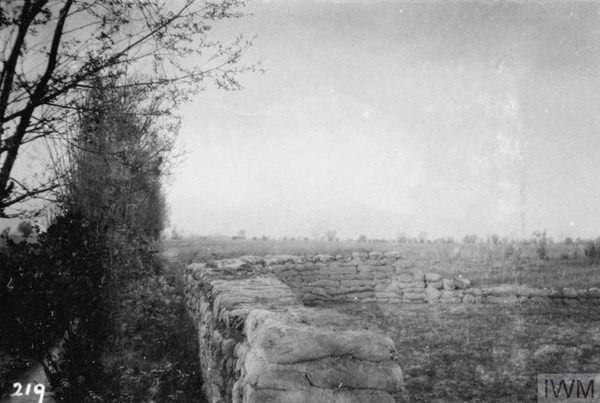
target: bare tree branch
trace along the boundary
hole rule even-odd
[[[164,119],[163,127],[174,126],[168,121],[177,119],[176,108],[192,94],[205,88],[207,81],[227,89],[241,88],[235,76],[256,69],[256,65],[238,67],[241,55],[252,45],[238,38],[228,44],[208,39],[211,26],[215,21],[242,16],[237,10],[245,0],[184,0],[176,5],[160,0],[133,2],[129,0],[113,0],[109,2],[90,0],[23,0],[16,5],[9,5],[11,18],[0,25],[0,86],[0,214],[5,214],[5,209],[22,200],[20,194],[10,195],[15,191],[15,182],[10,179],[22,145],[48,140],[47,146],[56,144],[55,151],[60,152],[59,141],[68,146],[78,143],[66,129],[83,112],[85,93],[93,91],[97,77],[104,77],[110,80],[129,75],[140,65],[144,71],[134,80],[114,80],[116,87],[139,89],[172,103],[166,108],[130,110],[131,116]],[[68,163],[58,156],[52,156],[53,163]],[[157,120],[153,124],[140,122],[141,127],[158,126]],[[193,55],[194,65],[189,63]]]

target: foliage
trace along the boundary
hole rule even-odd
[[[238,74],[252,69],[256,66],[238,67],[240,59],[251,43],[240,36],[227,43],[213,39],[209,32],[215,22],[241,16],[242,0],[218,1],[183,0],[179,2],[117,0],[108,2],[91,0],[22,0],[2,3],[0,10],[0,38],[3,50],[0,56],[0,216],[15,215],[19,213],[6,210],[11,206],[46,193],[57,185],[51,176],[41,175],[32,182],[11,176],[23,145],[28,143],[51,144],[64,144],[66,132],[65,125],[78,110],[76,104],[99,76],[121,77],[137,70],[140,74],[125,86],[147,89],[169,103],[160,113],[173,117],[179,104],[211,82],[219,88],[239,89]]]
[[[247,231],[245,230],[239,230],[237,234],[238,235],[232,236],[233,241],[234,240],[245,240],[247,236]]]
[[[584,254],[586,263],[591,264],[600,264],[600,239],[592,241],[592,240],[585,242],[583,250]]]
[[[98,391],[107,383],[101,359],[102,353],[102,343],[108,329],[101,327],[106,325],[106,321],[98,320],[98,317],[88,318],[89,323],[81,325],[76,321],[67,331],[63,339],[61,356],[54,359],[49,357],[43,364],[45,371],[53,390],[53,396],[56,401],[76,402],[104,402]]]
[[[549,241],[546,234],[545,229],[543,232],[537,231],[534,232],[532,241],[536,248],[537,254],[540,260],[546,260],[548,257],[547,248]]]
[[[17,227],[17,229],[24,237],[26,239],[30,236],[33,231],[33,224],[30,222],[32,221],[25,220],[21,221],[20,221]]]
[[[182,302],[154,283],[139,291],[127,287],[158,277],[162,266],[153,254],[154,244],[166,222],[166,207],[161,185],[178,125],[177,106],[212,81],[219,88],[238,89],[237,74],[255,68],[237,67],[241,56],[251,44],[240,36],[228,44],[209,38],[212,22],[238,17],[243,1],[203,2],[191,0],[167,3],[160,0],[99,2],[90,0],[25,0],[3,4],[0,10],[0,36],[5,51],[0,58],[0,217],[19,215],[15,205],[53,190],[59,197],[61,215],[36,244],[14,243],[5,233],[10,252],[0,262],[0,299],[0,323],[5,324],[0,342],[1,351],[32,356],[39,362],[46,355],[45,368],[57,401],[173,401],[200,400],[197,355],[194,331],[185,319]],[[32,183],[11,177],[21,147],[33,141],[48,145],[56,175],[40,176]],[[107,357],[109,350],[121,346],[138,361],[136,365],[127,356],[116,366]],[[133,334],[114,326],[114,320],[125,317],[134,327]],[[58,343],[63,349],[59,358],[47,357],[47,351]],[[19,230],[27,237],[27,227]],[[128,72],[138,70],[134,77]]]
[[[513,242],[509,242],[504,245],[503,250],[503,254],[505,259],[509,259],[514,256],[518,258],[518,248],[516,248]]]
[[[162,176],[169,171],[168,163],[172,154],[175,126],[162,129],[158,120],[160,101],[148,98],[150,94],[139,89],[119,86],[115,80],[108,78],[97,78],[95,87],[89,91],[74,128],[76,141],[69,147],[68,159],[57,167],[63,185],[58,198],[71,208],[75,208],[89,220],[97,225],[97,230],[104,228],[125,228],[148,240],[157,240],[166,222],[166,204],[161,181]]]
[[[600,323],[596,305],[532,304],[504,304],[445,306],[422,304],[407,304],[400,309],[382,304],[355,304],[337,305],[335,309],[350,315],[360,323],[355,327],[377,327],[394,341],[403,367],[407,395],[396,401],[416,403],[437,402],[535,402],[537,373],[583,373],[600,365],[600,350],[591,347],[596,336],[594,331]]]
[[[324,234],[327,240],[327,241],[331,242],[335,241],[336,237],[337,234],[335,230],[329,230],[325,231],[325,234]]]
[[[410,238],[407,236],[401,233],[397,235],[396,239],[398,243],[405,243],[409,242]]]
[[[119,369],[128,386],[118,389],[124,379],[115,375],[115,367],[106,361],[106,354],[114,340],[123,338],[113,323],[124,310],[122,303],[128,295],[127,287],[145,278],[158,275],[161,270],[160,262],[154,257],[155,244],[166,222],[166,207],[160,179],[167,172],[173,137],[164,133],[165,128],[159,121],[161,102],[150,97],[149,93],[134,86],[123,86],[115,77],[97,76],[80,107],[77,119],[70,130],[74,131],[66,159],[57,165],[61,178],[58,199],[63,210],[77,212],[87,235],[97,237],[89,242],[103,252],[92,260],[98,266],[96,272],[102,276],[102,283],[92,298],[98,311],[78,300],[71,301],[76,311],[70,316],[71,320],[64,342],[64,356],[46,365],[46,372],[58,399],[65,401],[128,401],[127,397],[137,381],[143,383],[147,374],[130,372],[131,365]],[[171,317],[165,314],[158,304],[144,305],[148,312],[136,312],[136,318],[157,320],[156,326],[163,328]],[[137,340],[143,340],[149,346],[159,349],[165,345],[157,342],[157,331],[145,338],[145,329],[136,329],[136,335],[124,338],[133,342],[131,353],[138,353]],[[144,359],[157,360],[157,352],[145,351]],[[145,395],[133,394],[130,401],[145,400]],[[85,291],[86,284],[74,284],[76,288]],[[123,391],[122,396],[115,397],[113,389]]]
[[[171,234],[171,239],[175,240],[179,240],[182,239],[183,235],[179,233],[178,229],[174,226],[172,229]]]
[[[2,342],[5,348],[25,352],[29,355],[40,358],[51,344],[55,342],[68,327],[74,317],[97,310],[101,305],[97,290],[102,290],[105,280],[104,272],[97,262],[104,251],[98,247],[95,237],[89,234],[78,217],[70,216],[60,219],[43,234],[38,244],[33,244],[8,242],[9,248],[7,255],[3,256],[0,274],[0,283],[8,285],[0,290],[0,304],[4,307],[0,312],[2,323],[7,324],[7,330],[3,333]]]
[[[477,241],[477,235],[466,235],[463,239],[463,243],[466,244],[475,244]]]
[[[164,376],[174,378],[188,373],[162,357],[162,351],[168,351],[169,334],[178,334],[174,329],[183,327],[168,308],[170,301],[150,295],[158,290],[150,287],[150,292],[139,296],[132,292],[131,286],[159,275],[162,269],[154,254],[155,246],[166,220],[166,208],[160,180],[167,170],[172,146],[172,136],[167,135],[157,119],[160,102],[149,97],[149,93],[135,88],[119,86],[117,81],[109,77],[97,77],[95,86],[88,93],[73,130],[76,134],[62,172],[62,185],[59,198],[64,209],[75,211],[82,216],[88,233],[101,235],[97,242],[105,252],[96,260],[102,267],[106,276],[105,292],[97,294],[101,300],[98,306],[106,306],[105,315],[75,315],[77,326],[68,329],[64,357],[46,368],[49,378],[60,399],[67,401],[142,401],[153,397],[157,392],[152,392]],[[117,345],[125,356],[121,364],[116,364],[108,358]],[[131,334],[116,326],[122,316],[127,316],[126,323],[135,324]],[[96,326],[104,326],[99,333]],[[138,305],[132,302],[142,298]],[[131,361],[132,355],[140,359]]]
[[[55,221],[35,244],[9,242],[9,249],[0,270],[0,282],[10,286],[0,288],[0,320],[5,326],[0,344],[0,350],[15,355],[30,357],[39,362],[48,359],[47,372],[55,392],[56,400],[85,401],[82,396],[88,396],[101,381],[100,348],[110,329],[108,286],[109,271],[105,265],[107,253],[104,235],[92,233],[86,220],[75,214],[69,213]],[[64,337],[65,354],[61,364],[47,356],[51,348],[60,343]]]
[[[117,325],[105,359],[111,387],[106,392],[106,397],[109,401],[130,402],[148,401],[173,402],[203,402],[204,398],[201,389],[202,383],[195,330],[187,315],[182,297],[181,285],[176,284],[174,278],[161,275],[154,275],[149,277],[130,282],[122,294],[121,306],[116,317]]]
[[[76,402],[107,401],[137,402],[146,399],[148,390],[155,386],[155,398],[162,402],[201,401],[198,355],[193,328],[186,315],[180,290],[174,288],[174,275],[168,279],[162,276],[162,264],[139,237],[124,231],[114,231],[97,236],[94,230],[96,226],[79,216],[70,215],[58,219],[40,239],[38,244],[10,242],[10,254],[3,259],[0,282],[11,286],[0,290],[0,302],[4,308],[0,312],[1,323],[9,324],[2,331],[0,350],[10,354],[32,357],[39,362],[46,358],[46,372],[55,394],[55,400]],[[62,352],[57,359],[51,359],[46,353],[56,345],[62,345]]]

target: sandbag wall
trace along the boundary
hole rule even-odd
[[[186,305],[197,327],[205,392],[210,402],[241,402],[245,403],[264,402],[394,402],[403,391],[402,371],[395,358],[395,348],[392,340],[382,334],[368,330],[353,330],[352,318],[327,309],[307,308],[290,288],[274,276],[262,274],[263,265],[247,257],[243,260],[218,261],[211,265],[195,264],[188,266],[184,274]]]
[[[560,289],[538,288],[507,284],[482,288],[476,287],[466,277],[445,278],[434,272],[424,271],[418,268],[413,261],[404,258],[396,252],[381,253],[373,252],[370,253],[353,253],[347,256],[318,255],[310,256],[294,256],[282,255],[261,257],[247,256],[229,261],[234,262],[252,264],[259,273],[272,274],[288,285],[306,305],[315,305],[326,303],[352,302],[417,303],[421,302],[447,304],[470,303],[585,303],[600,304],[600,289],[595,287],[587,289],[564,288]]]
[[[349,256],[250,256],[187,266],[185,274],[185,297],[188,310],[197,326],[205,391],[211,402],[361,402],[366,401],[391,402],[403,391],[402,372],[394,355],[394,343],[382,334],[368,330],[355,331],[351,319],[335,311],[304,306],[338,302],[423,303],[519,303],[525,302],[600,303],[600,289],[577,290],[568,288],[557,290],[509,285],[481,288],[474,287],[468,279],[461,277],[446,279],[435,273],[421,271],[411,262],[394,253],[355,253]]]
[[[484,303],[548,303],[571,304],[600,304],[600,288],[594,287],[587,289],[577,289],[570,287],[566,287],[561,289],[543,288],[534,288],[521,285],[513,285],[506,284],[484,288],[477,291],[482,294],[481,301]]]
[[[268,256],[254,262],[256,269],[265,274],[272,274],[290,286],[305,303],[312,305],[323,303],[329,303],[359,301],[368,302],[400,302],[425,301],[425,278],[423,272],[414,269],[414,264],[394,252],[386,253],[372,252],[370,253],[354,253],[348,256],[317,255],[313,256]],[[257,258],[241,257],[240,259],[250,261]]]
[[[239,258],[240,261],[252,263],[259,272],[274,275],[290,286],[295,293],[307,304],[314,305],[325,303],[356,302],[407,303],[439,302],[446,303],[458,303],[462,302],[473,303],[482,302],[482,290],[473,287],[469,280],[460,276],[453,279],[445,279],[436,273],[424,272],[416,267],[413,261],[404,258],[396,252],[353,253],[348,256],[316,255],[312,256],[288,256],[282,255],[260,258],[249,256]]]

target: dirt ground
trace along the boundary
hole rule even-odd
[[[360,303],[336,306],[339,311],[360,317],[367,323],[374,323],[394,340],[398,353],[398,360],[403,368],[408,395],[406,402],[537,402],[537,373],[597,373],[600,369],[600,317],[597,305],[530,304],[526,305],[473,305],[469,304],[443,305],[416,304],[400,306],[387,306]]]
[[[366,328],[378,328],[394,340],[398,352],[397,359],[404,371],[408,402],[499,402],[537,402],[537,375],[544,373],[600,373],[600,306],[591,304],[571,305],[553,302],[536,304],[437,305],[413,304],[399,306],[355,303],[328,307],[354,316]],[[548,259],[539,259],[533,245],[514,248],[507,245],[477,244],[473,245],[372,243],[340,242],[204,239],[166,242],[167,250],[181,261],[201,261],[245,255],[330,253],[343,254],[353,251],[397,251],[414,262],[416,267],[426,272],[436,272],[448,278],[460,275],[470,278],[475,286],[482,287],[500,284],[520,284],[536,287],[560,288],[565,287],[583,288],[600,287],[600,267],[587,264],[574,246],[555,244],[548,248]]]

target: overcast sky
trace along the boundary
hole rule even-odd
[[[231,235],[244,228],[250,236],[311,236],[332,228],[342,237],[393,237],[400,232],[413,236],[424,230],[432,237],[497,234],[519,236],[544,229],[554,236],[600,236],[600,4],[579,2],[398,2],[368,1],[344,2],[273,2],[252,2],[246,9],[253,14],[219,28],[222,35],[256,34],[255,46],[247,56],[248,62],[262,59],[266,73],[243,76],[243,92],[206,91],[184,108],[180,145],[189,153],[185,162],[178,168],[169,189],[171,224],[187,233]]]

